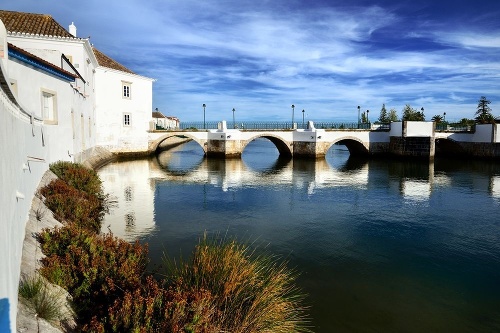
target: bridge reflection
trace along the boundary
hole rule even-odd
[[[246,186],[264,186],[274,184],[292,184],[297,187],[307,187],[311,194],[317,189],[324,187],[339,186],[348,186],[362,188],[366,187],[368,180],[368,165],[366,160],[349,159],[340,169],[333,168],[326,159],[315,160],[277,158],[272,164],[262,168],[255,168],[247,164],[244,159],[216,159],[200,158],[182,169],[178,169],[178,156],[174,153],[164,152],[153,159],[155,172],[152,176],[157,182],[168,181],[174,182],[207,183],[220,187],[224,190]]]
[[[467,186],[487,192],[496,200],[500,200],[500,171],[498,165],[485,163],[474,165],[464,165],[453,162],[422,163],[379,160],[369,160],[349,158],[340,164],[331,158],[317,160],[281,159],[271,160],[268,164],[255,166],[242,159],[208,159],[199,154],[181,153],[182,149],[176,151],[165,152],[153,158],[140,160],[112,163],[98,171],[103,182],[105,191],[117,197],[120,206],[107,216],[103,231],[107,231],[108,225],[114,234],[127,240],[132,241],[152,233],[156,229],[154,211],[155,200],[164,200],[156,198],[157,185],[169,183],[203,184],[221,188],[222,191],[235,191],[244,187],[289,186],[291,191],[299,189],[309,196],[329,187],[345,187],[356,188],[361,191],[368,190],[397,192],[410,203],[414,202],[424,206],[436,188]]]

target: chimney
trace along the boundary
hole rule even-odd
[[[69,27],[69,33],[75,37],[76,37],[77,31],[77,29],[73,22],[72,22],[70,26]]]

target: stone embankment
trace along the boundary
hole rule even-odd
[[[29,277],[34,275],[40,266],[40,261],[44,256],[41,251],[40,246],[35,236],[43,229],[61,226],[63,225],[54,218],[52,213],[45,205],[37,194],[33,200],[26,226],[21,265],[21,276]],[[55,327],[43,319],[38,317],[22,300],[18,301],[17,322],[17,331],[20,333],[27,332],[54,333],[71,332],[74,326],[69,305],[70,295],[63,289],[55,285],[50,285],[49,291],[54,295],[58,295],[60,302],[64,306],[63,313],[66,319],[62,321],[63,327]],[[39,185],[38,190],[58,177],[49,170],[44,175]]]

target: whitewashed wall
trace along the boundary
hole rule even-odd
[[[98,135],[97,144],[105,147],[114,152],[136,152],[147,151],[148,145],[148,140],[147,133],[152,116],[152,79],[103,67],[99,67],[96,71],[96,75],[95,79],[96,85],[96,122]],[[131,99],[126,99],[122,97],[122,81],[131,82]],[[123,122],[123,117],[125,113],[130,114],[131,126],[125,126]]]
[[[17,99],[24,108],[38,117],[42,118],[42,88],[56,93],[57,124],[45,124],[44,129],[45,144],[51,147],[49,162],[60,160],[74,160],[74,156],[79,155],[85,150],[95,146],[95,120],[93,114],[93,108],[91,99],[84,96],[73,89],[69,82],[52,76],[16,60],[11,60],[9,66],[9,76],[11,80],[15,80],[17,85]]]
[[[405,132],[404,136],[407,137],[434,137],[434,122],[414,121],[406,121],[405,124]]]
[[[390,127],[390,136],[399,137],[401,137],[403,133],[403,123],[401,122],[391,122]]]
[[[0,178],[1,186],[0,205],[1,209],[0,222],[0,332],[16,332],[17,294],[19,280],[22,251],[26,223],[33,196],[43,174],[49,168],[46,161],[48,154],[48,147],[42,144],[42,131],[44,126],[41,121],[34,119],[32,125],[29,115],[23,112],[9,100],[2,89],[0,93]],[[3,57],[0,57],[0,62],[2,74],[5,78],[9,64],[7,58],[6,31],[0,20],[0,38]]]
[[[10,35],[9,42],[20,48],[29,52],[59,67],[63,64],[64,68],[70,70],[69,66],[61,62],[61,55],[63,54],[71,60],[73,65],[87,83],[84,86],[82,82],[78,82],[80,89],[88,95],[92,94],[94,82],[94,71],[97,66],[97,61],[91,49],[90,43],[87,39],[67,38],[52,38],[36,36],[22,35]]]
[[[491,124],[476,124],[476,128],[472,138],[471,141],[474,142],[492,142],[493,138],[493,129],[495,125]]]
[[[94,148],[96,140],[93,85],[93,69],[97,63],[95,58],[88,62],[86,56],[93,57],[88,41],[54,40],[49,38],[17,37],[7,36],[4,25],[0,22],[0,60],[2,75],[7,83],[15,82],[15,88],[12,92],[21,108],[17,107],[7,96],[4,91],[0,91],[0,180],[2,192],[0,198],[0,206],[2,210],[0,225],[0,331],[15,331],[17,306],[17,294],[25,227],[34,193],[43,175],[50,163],[59,160],[80,161],[83,156]],[[73,53],[73,61],[79,61],[84,64],[78,70],[88,83],[83,87],[83,81],[79,80],[80,89],[75,89],[78,85],[56,77],[17,60],[8,58],[7,41],[60,67],[62,53]],[[42,88],[55,93],[57,106],[57,124],[44,124],[42,118]],[[6,321],[9,328],[2,326]]]
[[[8,73],[10,80],[15,80],[17,87],[17,98],[26,110],[40,117],[42,111],[41,88],[56,92],[58,120],[57,125],[45,125],[44,136],[51,148],[48,158],[49,163],[59,160],[81,161],[86,151],[91,151],[96,144],[97,135],[96,131],[94,74],[97,63],[88,40],[68,38],[54,38],[24,35],[10,35],[7,40],[16,46],[60,67],[61,65],[70,72],[74,72],[67,64],[61,61],[61,55],[64,54],[72,59],[73,65],[86,82],[78,79],[71,83],[54,77],[16,60],[11,60]]]

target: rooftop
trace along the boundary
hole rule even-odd
[[[0,17],[6,28],[9,33],[21,33],[45,36],[69,38],[76,38],[49,15],[44,14],[28,13],[0,10]]]
[[[99,65],[105,67],[113,69],[120,71],[126,72],[131,74],[135,74],[134,72],[124,66],[106,55],[98,50],[94,47],[93,46],[93,50],[96,57]]]

